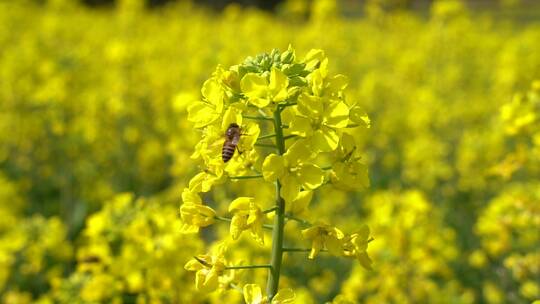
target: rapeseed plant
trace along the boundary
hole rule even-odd
[[[182,195],[183,203],[180,210],[186,232],[196,232],[201,228],[214,224],[216,220],[230,221],[230,238],[237,241],[242,232],[249,230],[255,240],[264,245],[264,228],[269,227],[272,231],[270,262],[264,265],[230,265],[223,258],[224,245],[216,254],[197,256],[186,264],[186,270],[196,271],[196,288],[205,291],[235,287],[217,284],[227,276],[227,270],[258,268],[268,268],[268,277],[265,297],[257,284],[244,284],[243,292],[246,303],[291,303],[295,296],[291,289],[278,290],[284,252],[310,252],[308,257],[313,260],[319,252],[326,251],[336,256],[357,258],[365,268],[371,269],[371,261],[367,253],[368,244],[371,240],[367,226],[348,236],[335,226],[322,223],[311,224],[295,216],[307,209],[314,191],[321,187],[345,186],[349,189],[359,190],[368,186],[367,169],[361,158],[353,137],[346,133],[349,129],[369,127],[367,115],[354,103],[348,101],[345,92],[349,80],[343,75],[330,75],[328,71],[328,59],[322,50],[312,50],[299,60],[293,47],[289,47],[287,51],[281,53],[277,50],[246,59],[243,63],[225,70],[221,65],[204,84],[201,91],[203,99],[188,107],[189,119],[203,136],[192,157],[202,161],[204,170],[193,177]],[[231,201],[228,210],[232,218],[217,216],[213,209],[203,204],[199,194],[226,183],[246,179],[254,179],[275,184],[275,197],[263,199],[241,196]],[[311,227],[302,230],[303,237],[312,244],[310,249],[284,247],[285,225],[288,220],[298,221]],[[232,147],[234,153],[231,160],[222,159],[221,144],[230,145],[223,134],[230,132],[231,126],[241,126],[241,134]],[[273,215],[273,225],[265,225],[267,215]]]

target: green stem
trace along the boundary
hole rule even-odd
[[[285,201],[280,195],[281,185],[279,181],[276,181],[276,207],[274,219],[274,228],[272,236],[271,266],[268,278],[266,292],[270,301],[274,297],[278,290],[283,254],[283,245],[285,218]],[[278,154],[282,156],[285,152],[285,143],[282,126],[281,115],[282,107],[278,106],[274,114],[274,125]]]
[[[233,266],[229,266],[225,267],[226,270],[243,269],[249,269],[266,268],[271,268],[271,265],[267,264],[264,264],[260,265],[245,265]]]

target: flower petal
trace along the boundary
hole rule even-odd
[[[235,212],[241,210],[249,210],[250,206],[250,204],[254,202],[254,198],[252,197],[238,197],[230,203],[228,211],[231,212]]]
[[[280,196],[284,199],[286,203],[289,203],[296,199],[299,194],[301,189],[301,185],[295,177],[288,175],[283,176],[285,177],[280,178],[281,185]]]
[[[239,146],[242,152],[252,150],[259,136],[260,132],[260,128],[258,124],[250,121],[242,131],[243,132],[245,132],[245,134],[241,136]]]
[[[261,108],[267,106],[270,101],[267,97],[268,89],[268,82],[265,76],[258,75],[253,73],[248,73],[241,79],[240,85],[242,92],[248,97],[248,101],[253,104]]]
[[[182,199],[183,203],[202,204],[202,201],[200,197],[197,193],[195,193],[188,188],[185,188],[182,193]]]
[[[324,171],[316,165],[308,164],[303,164],[298,168],[297,174],[298,180],[304,189],[312,190],[317,188],[322,185],[324,181],[325,175]]]
[[[313,132],[311,125],[311,121],[308,117],[297,116],[290,122],[289,127],[290,125],[289,130],[291,134],[299,135],[299,136],[303,137],[310,136]]]
[[[256,284],[245,284],[243,290],[244,299],[246,303],[247,304],[261,304],[263,298],[262,295],[262,291],[260,287]]]
[[[312,158],[312,152],[309,147],[305,140],[298,140],[292,144],[284,155],[284,158],[288,166],[294,167],[296,164],[304,162]]]
[[[336,131],[328,127],[324,127],[319,130],[315,131],[312,138],[312,143],[313,147],[319,151],[323,152],[327,152],[334,151],[338,147],[339,137]]]
[[[339,101],[340,102],[333,102],[329,105],[324,114],[324,124],[331,127],[338,128],[344,128],[348,126],[349,120],[349,110],[347,105],[343,102]]]
[[[354,106],[354,107],[350,109],[349,117],[352,122],[359,124],[364,125],[368,128],[370,128],[370,121],[369,117],[365,111],[365,110],[358,106]]]
[[[287,97],[288,77],[280,70],[275,67],[272,67],[270,77],[270,81],[269,88],[272,94],[274,101],[284,101]]]
[[[274,181],[284,175],[285,169],[284,158],[275,154],[269,154],[265,159],[263,163],[262,170],[263,176],[265,180],[270,182]]]
[[[303,62],[307,63],[306,64],[306,70],[311,70],[313,69],[325,58],[325,54],[323,50],[319,49],[313,49],[308,52],[304,58]]]
[[[217,113],[221,113],[223,109],[223,103],[224,93],[219,83],[214,77],[205,81],[201,90],[202,95],[206,98],[204,99],[209,102]]]
[[[236,107],[230,107],[226,108],[228,109],[224,112],[224,114],[222,119],[222,123],[221,127],[224,134],[226,130],[227,130],[232,123],[234,123],[238,125],[242,125],[242,114],[241,110]]]
[[[287,212],[292,213],[290,214],[296,215],[300,214],[304,211],[305,211],[307,207],[311,201],[313,196],[313,192],[311,191],[301,191],[295,200],[294,200],[289,204],[286,205]]]
[[[368,270],[372,270],[372,261],[369,257],[367,253],[368,252],[361,252],[357,254],[357,258],[362,266],[366,269]]]
[[[188,120],[194,123],[194,128],[201,128],[206,126],[212,123],[218,119],[220,115],[212,106],[204,102],[199,101],[194,103],[188,107]]]
[[[241,234],[246,228],[246,220],[244,216],[236,215],[234,215],[231,220],[230,226],[230,230],[229,231],[233,240],[237,240]]]
[[[272,300],[271,304],[287,304],[294,303],[295,298],[296,296],[292,289],[288,288],[284,289],[279,290]]]
[[[302,114],[313,119],[321,116],[323,112],[323,104],[321,98],[319,97],[306,94],[303,94],[298,97],[297,106],[298,111]]]
[[[337,256],[341,255],[342,251],[342,243],[338,238],[331,236],[329,236],[326,240],[326,247],[330,253]]]

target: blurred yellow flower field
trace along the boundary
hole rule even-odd
[[[66,0],[0,2],[0,303],[485,303],[534,303],[540,296],[540,18],[525,21],[488,11],[471,10],[465,1],[435,0],[423,11],[394,9],[408,1],[366,1],[362,16],[346,13],[351,1],[285,1],[275,13],[231,4],[219,12],[187,0],[148,10],[140,0],[118,0],[116,6],[94,8]],[[514,1],[502,1],[499,12],[510,11]],[[226,152],[223,147],[229,131],[232,137]]]

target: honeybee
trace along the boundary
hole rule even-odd
[[[100,257],[91,255],[92,256],[85,257],[79,260],[80,263],[90,263],[88,264],[99,263],[101,261]]]
[[[228,162],[233,156],[239,142],[241,134],[241,129],[239,125],[235,123],[231,123],[228,127],[225,133],[226,138],[222,150],[222,159],[224,163]]]

